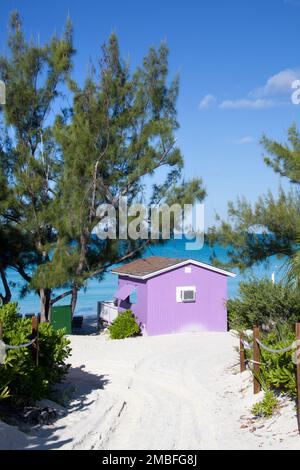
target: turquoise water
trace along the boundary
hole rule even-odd
[[[111,300],[116,289],[117,285],[117,276],[108,272],[100,283],[95,280],[90,280],[85,290],[79,291],[76,313],[86,316],[96,314],[97,302],[101,300]],[[144,257],[153,255],[169,257],[190,258],[205,262],[210,263],[211,248],[206,245],[200,250],[190,251],[185,250],[185,240],[170,240],[162,246],[156,246],[152,247],[145,252]],[[280,277],[280,268],[283,264],[274,258],[269,261],[267,266],[260,264],[242,275],[238,273],[236,278],[228,278],[228,291],[229,297],[235,297],[238,292],[238,285],[240,281],[253,274],[259,277],[270,277],[274,270],[278,278]],[[8,273],[9,281],[12,286],[13,301],[18,301],[21,314],[30,313],[39,313],[39,299],[37,295],[33,293],[28,294],[25,298],[20,298],[19,293],[23,281],[17,273],[11,271]],[[226,261],[226,254],[224,248],[216,246],[214,250],[220,260]],[[57,304],[66,304],[66,298]],[[56,293],[60,293],[59,289]]]

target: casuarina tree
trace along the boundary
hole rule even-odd
[[[201,179],[182,180],[183,158],[175,140],[175,133],[178,128],[176,105],[178,90],[178,78],[168,82],[168,49],[164,43],[157,49],[151,48],[143,63],[132,72],[128,64],[121,58],[117,37],[112,35],[104,46],[97,66],[91,71],[82,88],[73,83],[72,88],[74,95],[73,106],[57,118],[54,133],[64,165],[58,184],[58,197],[55,204],[56,222],[58,241],[53,246],[53,258],[39,267],[35,281],[37,286],[47,280],[49,289],[65,286],[67,290],[57,298],[71,295],[71,305],[74,312],[78,292],[90,278],[102,279],[104,273],[112,264],[138,257],[148,245],[154,241],[150,238],[126,239],[98,238],[93,232],[100,219],[96,208],[105,203],[118,210],[120,197],[127,197],[127,203],[147,201],[155,203],[191,203],[203,199],[205,195]],[[146,190],[146,185],[152,175],[164,167],[165,180],[153,186],[151,191]],[[119,234],[120,222],[118,214],[116,220],[116,233]]]
[[[56,238],[57,234],[52,222],[52,208],[55,197],[55,186],[62,164],[57,153],[52,131],[53,115],[53,105],[69,75],[73,53],[71,24],[68,20],[65,32],[62,38],[54,36],[48,44],[42,45],[32,39],[28,43],[25,39],[19,14],[15,11],[10,17],[10,30],[8,42],[8,54],[0,57],[0,77],[6,85],[6,104],[2,108],[4,124],[10,143],[4,141],[1,148],[2,156],[9,160],[9,171],[5,173],[2,168],[1,181],[1,226],[0,235],[6,242],[1,247],[0,267],[10,267],[18,271],[25,281],[28,288],[32,288],[31,281],[37,268],[49,260],[49,248]],[[51,298],[51,290],[41,284],[37,290],[40,297],[42,319],[47,317]],[[6,288],[6,297],[10,294]]]

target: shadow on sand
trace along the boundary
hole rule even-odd
[[[96,398],[89,398],[89,395],[96,390],[102,390],[110,381],[103,375],[97,375],[84,370],[85,366],[83,364],[82,366],[71,368],[65,381],[65,382],[57,386],[57,391],[63,396],[64,394],[71,393],[71,398],[69,403],[66,407],[66,416],[70,417],[74,412],[83,411],[89,407],[95,402]],[[70,443],[74,440],[71,438],[60,440],[59,436],[62,429],[66,429],[67,425],[64,424],[64,418],[57,420],[53,425],[38,427],[32,429],[28,437],[29,439],[27,448],[41,450],[59,449],[63,446]]]

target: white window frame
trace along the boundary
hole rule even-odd
[[[195,303],[196,301],[196,286],[179,286],[177,287],[176,288],[176,302],[179,303]],[[185,291],[193,291],[194,293],[194,299],[192,300],[185,300],[184,301],[182,293]]]

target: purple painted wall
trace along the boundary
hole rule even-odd
[[[119,276],[119,285],[132,284],[137,286],[137,302],[134,306],[123,302],[118,303],[120,308],[131,308],[138,319],[145,327],[145,334],[156,335],[188,331],[227,331],[227,312],[225,303],[227,299],[227,276],[190,264],[156,276],[144,281],[123,276]],[[185,286],[196,286],[196,301],[189,303],[176,302],[176,288]],[[192,268],[190,273],[185,272],[186,267]]]
[[[147,315],[147,305],[148,301],[147,282],[142,280],[137,279],[133,279],[126,276],[119,276],[118,287],[121,287],[126,284],[129,284],[137,287],[136,293],[137,293],[137,304],[131,304],[124,301],[118,301],[118,306],[120,310],[131,309],[141,325],[144,331],[146,323]]]
[[[175,269],[159,276],[154,277],[148,280],[148,309],[147,334],[154,335],[187,331],[227,331],[227,312],[225,302],[227,298],[227,279],[224,275],[190,264],[191,273],[185,273],[186,266]],[[176,302],[176,286],[196,286],[196,301],[191,303],[180,303]]]

